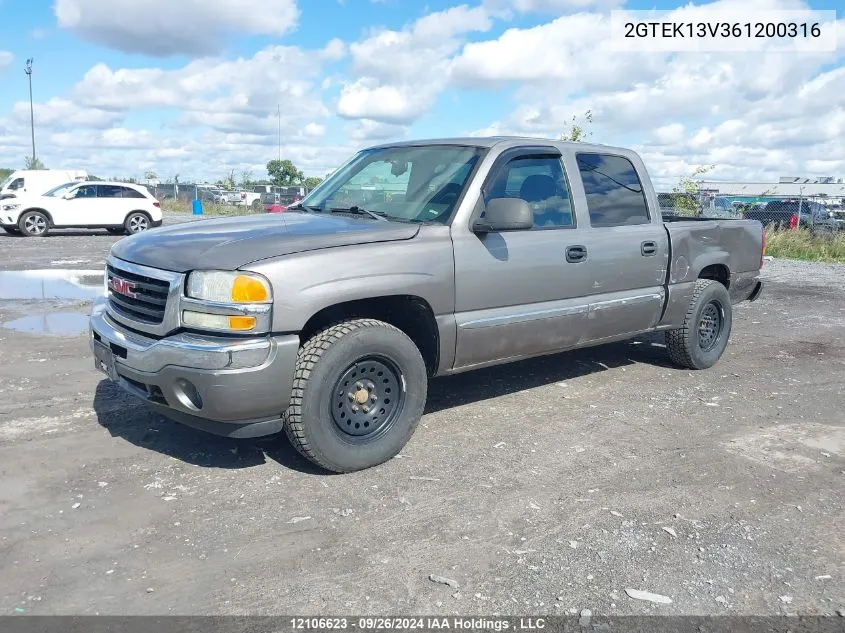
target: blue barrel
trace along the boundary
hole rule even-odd
[[[203,210],[202,201],[199,199],[194,199],[192,207],[193,211],[193,215],[203,215]]]

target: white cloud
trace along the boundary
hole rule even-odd
[[[281,107],[283,133],[295,131],[319,117],[326,117],[330,113],[322,102],[317,82],[320,70],[311,53],[295,47],[272,46],[258,51],[253,57],[227,61],[216,59],[197,60],[177,69],[146,68],[113,70],[104,64],[99,64],[88,71],[73,91],[74,100],[88,107],[108,111],[123,112],[147,108],[169,108],[183,111],[182,123],[211,127],[224,132],[236,131],[275,134],[278,126],[277,106]]]
[[[484,8],[461,5],[447,10],[425,15],[409,26],[400,31],[385,30],[374,34],[362,41],[351,44],[352,72],[359,77],[344,84],[338,105],[338,112],[342,117],[369,119],[390,123],[406,123],[414,120],[430,109],[438,95],[448,84],[450,59],[463,43],[461,37],[469,33],[488,31],[492,26],[491,18]]]
[[[281,36],[291,31],[296,25],[300,13],[295,0],[204,0],[200,3],[180,0],[149,0],[143,3],[132,0],[56,0],[54,9],[59,25],[72,30],[84,39],[129,53],[138,53],[154,56],[166,56],[180,54],[196,56],[215,54],[223,49],[226,34],[234,33]]]
[[[121,121],[123,117],[120,113],[92,108],[83,107],[69,100],[55,97],[42,104],[34,103],[34,116],[37,126],[43,125],[56,129],[97,128],[101,129],[108,128]],[[30,117],[30,103],[26,102],[16,102],[12,109],[12,119],[19,123],[29,125]]]
[[[521,13],[534,13],[561,14],[593,8],[608,8],[622,5],[626,0],[485,0],[483,6],[494,12],[503,12],[506,16],[511,10]]]
[[[408,132],[408,126],[388,124],[368,119],[361,119],[355,125],[349,129],[349,136],[351,140],[363,143],[385,141],[399,140],[405,137]]]
[[[0,50],[0,70],[9,65],[10,65],[14,58],[14,56],[11,52],[5,51]]]
[[[321,52],[322,58],[328,61],[336,61],[341,59],[346,55],[347,51],[345,43],[338,38],[334,38],[328,42]]]

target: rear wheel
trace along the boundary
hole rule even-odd
[[[26,211],[20,217],[18,224],[21,234],[28,237],[35,237],[48,235],[49,227],[49,221],[46,215],[39,211]]]
[[[142,232],[148,230],[150,227],[151,221],[149,216],[142,212],[133,212],[128,215],[125,221],[124,226],[125,232],[130,235]]]
[[[407,335],[390,324],[372,319],[354,319],[330,326],[312,337],[300,349],[294,379],[291,403],[285,415],[284,428],[290,441],[302,455],[319,466],[334,472],[351,472],[381,464],[399,453],[413,434],[423,413],[427,394],[427,375],[425,363],[417,347]]]
[[[666,344],[670,358],[675,364],[691,369],[706,369],[712,367],[719,360],[727,345],[732,325],[732,307],[728,291],[725,286],[716,281],[700,279],[695,282],[692,298],[683,325],[679,328],[666,332]]]

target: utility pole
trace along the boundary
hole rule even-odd
[[[28,75],[31,118],[31,127],[32,149],[32,162],[34,165],[36,158],[35,140],[34,127],[34,112],[32,86],[32,64],[34,59],[29,57],[26,61],[25,73]]]
[[[278,128],[278,159],[281,163],[282,158],[281,149],[281,115],[280,104],[277,104]]]

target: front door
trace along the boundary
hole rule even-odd
[[[576,344],[584,330],[589,307],[578,291],[588,284],[588,272],[581,262],[567,260],[567,250],[580,244],[582,230],[577,224],[568,182],[559,151],[552,147],[541,146],[536,148],[521,148],[503,153],[493,166],[482,189],[482,204],[494,198],[514,197],[526,200],[534,212],[534,227],[529,230],[508,231],[480,234],[455,227],[452,232],[455,261],[457,339],[455,369],[569,348]]]
[[[58,198],[55,204],[55,209],[51,209],[54,225],[59,226],[96,226],[102,224],[98,221],[99,215],[97,205],[97,184],[84,184],[69,192],[66,198]]]

